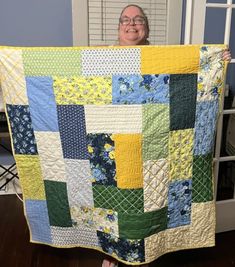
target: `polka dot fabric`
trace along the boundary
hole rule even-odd
[[[58,247],[80,247],[98,250],[128,265],[139,265],[152,262],[162,255],[173,251],[211,246],[215,245],[215,205],[213,189],[213,150],[217,119],[221,105],[221,94],[226,70],[222,55],[225,45],[192,45],[188,46],[83,47],[49,48],[0,48],[0,75],[4,80],[2,84],[14,153],[23,191],[25,212],[32,242]]]
[[[140,74],[140,52],[141,52],[139,48],[121,49],[116,48],[112,49],[108,48],[109,49],[91,49],[82,51],[81,55],[82,69],[82,75],[87,76],[98,76],[118,74]]]

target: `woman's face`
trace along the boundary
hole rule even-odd
[[[143,15],[140,9],[134,6],[131,6],[126,8],[123,12],[121,16],[121,20],[124,20],[130,18],[131,20],[129,24],[124,26],[121,22],[119,25],[119,45],[127,45],[125,46],[132,45],[144,45],[146,42],[147,37],[148,39],[148,30],[146,24],[146,23],[142,25],[138,25],[134,23],[133,18],[143,18]]]

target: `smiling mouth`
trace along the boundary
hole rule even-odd
[[[125,31],[129,33],[129,32],[133,33],[131,32],[137,33],[137,30],[135,29],[128,29],[130,30]]]

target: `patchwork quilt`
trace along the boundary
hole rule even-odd
[[[196,45],[178,46],[93,47],[27,47],[0,47],[0,73],[13,150],[22,187],[24,200],[24,210],[30,231],[31,242],[45,244],[57,247],[84,247],[98,250],[130,265],[148,263],[168,252],[184,249],[213,246],[215,234],[215,205],[213,193],[213,146],[217,119],[219,112],[225,72],[225,64],[222,58],[224,45]]]

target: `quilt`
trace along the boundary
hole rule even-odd
[[[217,118],[220,110],[226,63],[221,59],[225,45],[171,45],[173,46],[94,47],[0,47],[0,72],[6,112],[10,130],[12,146],[22,188],[24,201],[24,211],[30,231],[30,241],[57,247],[82,247],[94,249],[109,255],[126,264],[137,265],[151,262],[166,253],[183,249],[213,246],[215,241],[215,204],[213,190],[213,149]]]

